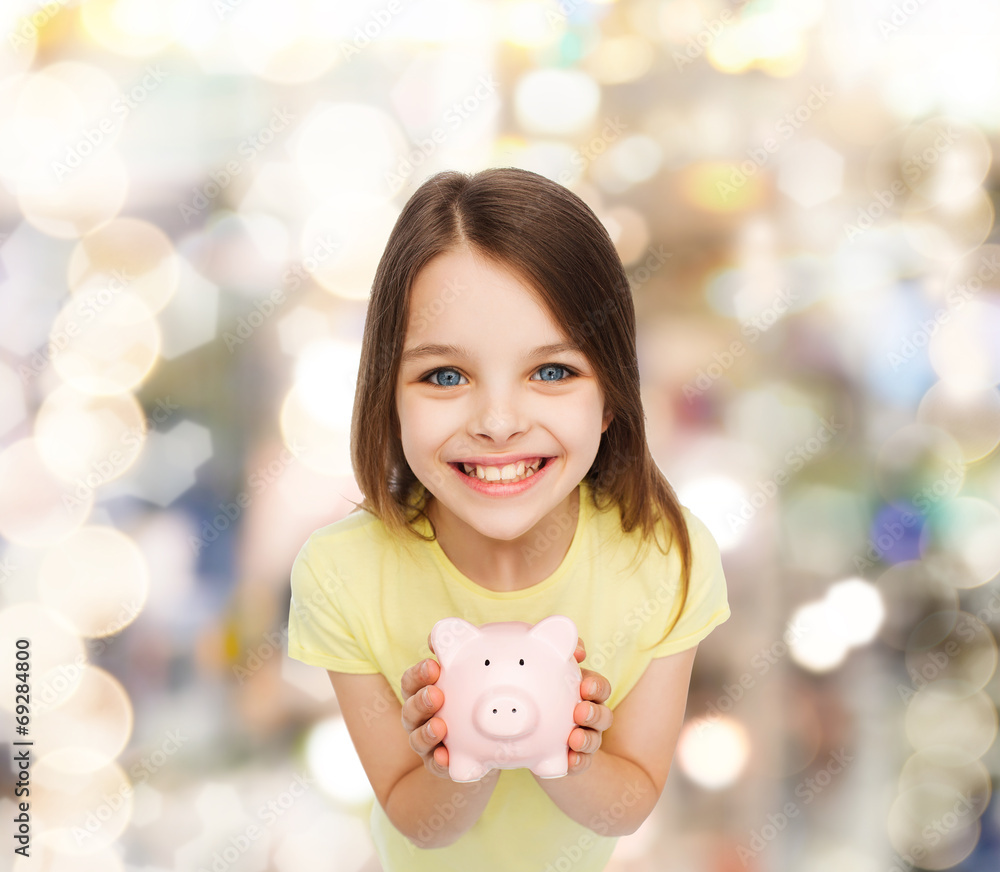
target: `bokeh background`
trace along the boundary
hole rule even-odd
[[[701,645],[676,763],[656,812],[617,848],[611,870],[858,872],[1000,869],[995,630],[1000,620],[1000,251],[994,228],[1000,107],[1000,6],[988,0],[558,0],[322,2],[318,0],[5,0],[0,11],[0,653],[4,742],[14,741],[14,639],[32,640],[32,859],[13,855],[14,773],[4,753],[0,867],[51,872],[318,872],[380,869],[367,829],[373,799],[323,671],[286,658],[289,565],[311,530],[343,517],[361,497],[351,474],[348,432],[367,296],[378,257],[402,203],[431,172],[510,165],[537,170],[577,191],[607,225],[630,274],[637,309],[643,389],[651,451],[685,503],[709,525],[723,550],[733,617]],[[569,849],[550,869],[572,869]]]

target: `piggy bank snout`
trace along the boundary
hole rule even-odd
[[[485,735],[492,738],[511,739],[518,738],[535,730],[539,721],[538,707],[523,691],[515,687],[493,687],[477,700],[474,710],[474,723],[478,730]]]

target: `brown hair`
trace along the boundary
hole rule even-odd
[[[515,272],[534,290],[553,318],[580,348],[594,370],[612,420],[602,435],[596,458],[586,475],[595,509],[617,505],[624,533],[640,528],[643,544],[651,538],[666,555],[655,534],[658,518],[667,518],[679,545],[683,575],[671,630],[684,606],[690,581],[691,543],[677,495],[654,462],[646,442],[635,336],[635,316],[631,291],[622,262],[603,224],[579,197],[546,177],[517,168],[494,168],[471,175],[450,171],[432,176],[415,191],[397,219],[376,271],[364,331],[351,428],[351,454],[356,480],[365,500],[356,506],[377,516],[393,534],[433,541],[410,526],[416,517],[425,516],[426,497],[419,505],[410,500],[417,481],[403,454],[395,398],[396,384],[409,314],[410,289],[418,272],[437,255],[465,246]]]

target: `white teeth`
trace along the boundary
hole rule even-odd
[[[535,474],[543,460],[539,458],[526,465],[523,460],[501,467],[486,467],[464,463],[462,465],[466,473],[481,480],[493,482],[500,481],[511,483],[521,481]]]

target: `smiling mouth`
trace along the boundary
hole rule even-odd
[[[476,464],[458,463],[449,463],[466,476],[490,483],[514,484],[531,477],[538,471],[544,467],[551,458],[544,457],[529,464],[522,461],[500,467],[484,467]]]

